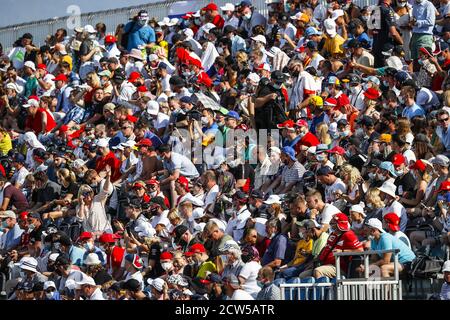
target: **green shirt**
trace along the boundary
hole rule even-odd
[[[28,78],[25,85],[25,93],[24,95],[27,100],[30,96],[35,94],[38,86],[38,82],[36,78],[34,77],[32,78]]]
[[[322,232],[322,233],[318,239],[313,241],[312,252],[313,257],[318,257],[321,251],[326,244],[328,239],[328,233],[324,232]]]

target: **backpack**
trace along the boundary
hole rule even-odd
[[[409,275],[414,278],[427,279],[436,278],[437,274],[441,271],[444,261],[438,257],[433,257],[426,255],[418,255],[412,263],[410,268]]]

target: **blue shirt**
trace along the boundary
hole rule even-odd
[[[284,262],[287,246],[287,237],[283,234],[279,233],[272,239],[266,251],[263,256],[261,265],[264,266],[270,263],[276,259],[278,259],[282,260],[282,264]]]
[[[409,120],[417,116],[423,116],[425,115],[425,111],[419,106],[415,103],[411,106],[405,106],[405,107],[402,113],[402,116],[407,118]]]
[[[238,51],[246,51],[246,44],[245,40],[242,37],[235,35],[232,41],[232,48],[231,52],[233,57],[235,57]]]
[[[157,148],[163,144],[162,140],[156,135],[152,132],[150,131],[146,131],[145,135],[144,133],[144,138],[150,139],[151,140],[154,147]]]
[[[378,241],[376,240],[371,240],[371,250],[381,250],[400,249],[398,257],[401,264],[406,264],[404,263],[412,262],[416,257],[414,253],[404,242],[392,235],[388,233],[381,233],[381,237]],[[394,261],[394,255],[392,255],[391,261]]]
[[[433,28],[435,24],[435,18],[436,18],[435,14],[436,10],[434,6],[431,2],[427,0],[423,0],[420,4],[416,2],[413,7],[413,11],[412,12],[413,16],[416,20],[416,24],[413,28],[412,32],[415,33],[433,35]]]
[[[72,263],[73,264],[79,266],[77,267],[82,267],[84,258],[85,249],[77,247],[72,245],[69,251],[69,256]]]
[[[440,141],[444,146],[446,150],[446,151],[450,150],[450,131],[449,129],[445,130],[440,126],[438,126],[436,130],[436,133],[439,138]]]
[[[138,49],[139,46],[154,43],[156,40],[154,29],[149,26],[141,26],[134,22],[129,22],[125,27],[124,32],[129,33],[128,38],[128,43],[127,50],[130,51],[133,49]]]
[[[4,248],[8,251],[12,250],[20,244],[21,236],[24,231],[20,228],[18,224],[16,223],[12,229],[8,231],[6,235],[5,244]]]
[[[370,49],[372,44],[372,41],[367,34],[367,33],[364,32],[358,36],[357,40],[362,43],[368,43],[364,45],[363,48],[368,49]]]

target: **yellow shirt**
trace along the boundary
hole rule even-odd
[[[210,261],[206,261],[208,262],[205,262],[201,265],[197,274],[197,278],[198,277],[202,279],[205,279],[207,275],[206,273],[209,271],[209,272],[213,273],[217,272],[217,269],[214,263]]]
[[[343,44],[345,43],[345,39],[341,36],[339,34],[335,34],[337,35],[333,38],[326,37],[326,38],[323,49],[322,50],[322,55],[326,55],[327,53],[332,56],[337,55],[344,55],[344,51]]]
[[[0,141],[0,154],[5,155],[12,149],[12,144],[11,139],[8,133],[4,132],[2,133],[3,137]]]
[[[296,248],[295,256],[291,264],[289,265],[295,266],[299,265],[305,262],[306,261],[307,255],[303,255],[302,251],[306,251],[309,255],[312,251],[313,241],[312,239],[308,241],[302,239],[298,241]]]

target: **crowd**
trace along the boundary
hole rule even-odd
[[[120,26],[89,25],[69,31],[60,29],[40,46],[33,44],[33,34],[26,33],[13,44],[0,45],[0,272],[6,283],[5,291],[9,300],[201,300],[280,300],[280,284],[293,278],[336,278],[335,252],[398,249],[398,271],[407,274],[418,255],[439,255],[445,259],[450,244],[450,127],[450,4],[448,0],[384,0],[375,6],[361,8],[351,1],[267,0],[268,16],[262,15],[248,0],[220,7],[213,3],[179,18],[156,20],[145,9]],[[394,254],[372,255],[370,267],[383,278],[394,276]],[[364,264],[355,259],[341,259],[341,273],[349,277],[364,276]],[[450,260],[443,266],[444,282],[440,298],[450,300]]]

